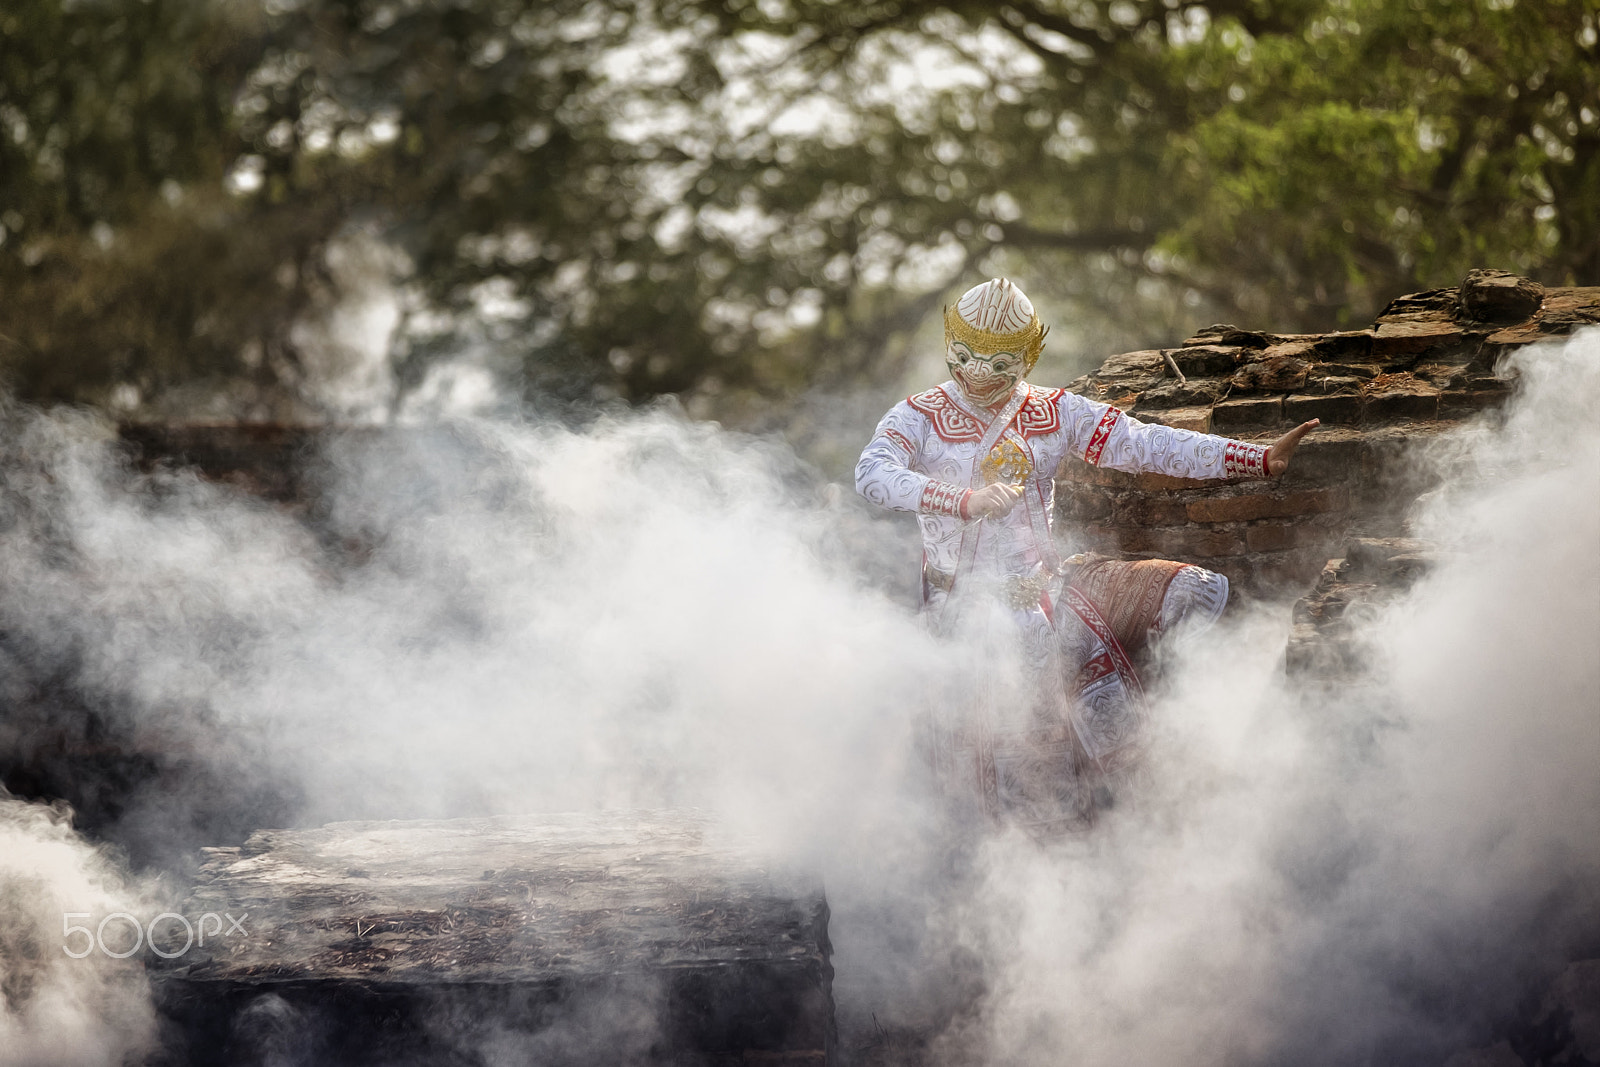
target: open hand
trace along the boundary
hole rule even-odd
[[[1287,470],[1291,458],[1301,439],[1313,429],[1320,425],[1320,419],[1313,419],[1301,424],[1276,440],[1268,449],[1265,462],[1268,474],[1275,476],[1283,474]]]
[[[1023,487],[1004,483],[996,483],[979,490],[975,490],[969,499],[967,509],[969,517],[973,520],[1000,517],[1008,513],[1022,497]]]

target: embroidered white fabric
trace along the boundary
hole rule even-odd
[[[1030,385],[1030,403],[1037,413],[1031,431],[1020,417],[1018,429],[1007,433],[1026,453],[1032,465],[1031,482],[1036,483],[1052,520],[1055,471],[1069,457],[1082,458],[1091,445],[1096,446],[1099,466],[1136,473],[1151,472],[1192,479],[1225,478],[1225,453],[1230,442],[1251,450],[1261,448],[1217,436],[1146,423],[1077,394]],[[982,424],[964,414],[966,405],[953,381],[897,404],[881,420],[854,470],[856,487],[864,498],[884,508],[918,513],[929,479],[960,489],[968,488]],[[1027,574],[1040,560],[1024,509],[1021,505],[999,520],[987,520],[980,532],[979,554],[985,565],[1000,574]],[[924,513],[919,515],[928,564],[947,573],[953,570],[965,521],[956,516]],[[940,426],[912,401],[934,406],[926,397],[943,392],[936,400],[952,417]]]
[[[1191,635],[1203,631],[1219,619],[1226,605],[1229,594],[1229,582],[1225,576],[1191,564],[1176,572],[1166,590],[1161,609],[1161,631],[1169,637]]]
[[[934,731],[935,770],[952,781],[970,776],[978,750],[968,751],[976,724],[993,771],[987,804],[1033,825],[1079,824],[1093,814],[1088,781],[1077,769],[1076,745],[1092,760],[1116,766],[1118,752],[1131,751],[1141,727],[1143,702],[1131,696],[1120,673],[1103,671],[1084,684],[1079,672],[1107,651],[1093,632],[1059,602],[1051,618],[1040,605],[1024,608],[968,602],[991,618],[1010,618],[976,630],[1004,646],[1019,668],[1006,682],[1005,691],[971,694],[971,703],[949,709],[947,722]],[[1249,468],[1238,457],[1258,457],[1263,448],[1217,436],[1143,423],[1105,404],[1071,393],[1028,385],[1028,399],[1005,437],[1027,458],[1026,486],[1053,525],[1054,476],[1062,462],[1082,461],[1133,473],[1151,472],[1191,479],[1215,479]],[[882,419],[855,468],[857,491],[879,506],[918,514],[927,566],[947,575],[956,571],[966,520],[932,509],[968,490],[988,413],[973,410],[952,381],[895,405]],[[1020,504],[1003,518],[986,520],[976,528],[975,585],[1004,575],[1034,575],[1043,558],[1025,507]],[[1180,638],[1217,620],[1228,597],[1227,578],[1193,565],[1176,572],[1163,600],[1160,628],[1166,636]],[[1075,741],[1040,742],[1037,725],[1070,722]],[[949,594],[928,585],[926,607],[929,619],[942,618]]]

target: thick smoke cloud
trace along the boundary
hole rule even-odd
[[[156,1021],[143,971],[137,960],[74,958],[62,950],[65,943],[75,953],[83,953],[88,935],[81,931],[64,940],[63,915],[77,914],[72,924],[94,930],[102,916],[145,912],[152,897],[140,893],[108,854],[85,843],[71,828],[69,814],[59,808],[19,801],[0,791],[0,1064],[34,1067],[114,1064],[154,1046]],[[120,919],[106,929],[112,952],[125,952],[133,938],[127,924]]]
[[[181,473],[138,475],[118,461],[106,427],[86,416],[4,409],[0,466],[0,609],[7,707],[107,717],[118,737],[170,754],[184,787],[121,797],[101,829],[146,864],[170,865],[226,827],[208,813],[231,808],[249,825],[612,807],[698,806],[822,869],[834,911],[836,992],[847,1029],[872,1016],[920,1029],[934,1058],[996,1062],[1331,1063],[1435,1057],[1488,1039],[1490,1025],[1593,930],[1600,842],[1600,725],[1596,724],[1600,435],[1586,414],[1600,407],[1600,333],[1521,355],[1522,390],[1503,427],[1460,433],[1436,459],[1456,476],[1417,521],[1454,554],[1365,630],[1374,669],[1361,688],[1309,697],[1282,683],[1283,610],[1242,614],[1169,657],[1148,784],[1088,836],[1047,847],[1011,834],[949,845],[921,785],[913,740],[918,709],[987,666],[924,635],[909,608],[910,537],[815,477],[779,443],[730,435],[657,409],[572,426],[481,422],[332,441],[318,462],[322,502],[308,522]],[[134,1023],[150,1011],[114,963],[61,957],[59,913],[68,897],[105,912],[145,892],[38,806],[0,800],[17,846],[3,852],[4,943],[43,946],[8,956],[0,1064],[32,1064],[48,1032],[56,1062],[115,1063],[110,1034],[140,1035],[81,999],[96,989]],[[13,719],[8,746],[36,743]]]
[[[8,704],[3,740],[24,766],[50,757],[58,733],[86,749],[119,746],[153,756],[157,781],[108,774],[83,792],[128,790],[98,806],[98,833],[122,844],[144,865],[186,867],[193,849],[257,826],[593,808],[690,807],[721,814],[727,824],[802,857],[848,856],[864,829],[879,824],[874,850],[921,829],[899,788],[912,762],[911,713],[955,666],[939,654],[889,580],[908,563],[864,503],[823,483],[779,446],[695,424],[664,408],[569,427],[484,422],[334,440],[315,464],[323,501],[307,521],[182,472],[141,475],[119,460],[109,428],[86,415],[5,408],[0,456],[0,642]],[[34,886],[21,933],[59,956],[62,887]],[[106,967],[100,954],[48,972],[89,976]],[[35,996],[21,996],[4,1009],[23,1026]],[[81,1062],[103,1062],[86,1036]]]
[[[996,1063],[1438,1063],[1453,1051],[1483,1044],[1575,954],[1600,950],[1600,485],[1600,331],[1522,352],[1513,363],[1522,385],[1504,425],[1476,425],[1439,444],[1430,458],[1451,476],[1416,515],[1415,532],[1446,550],[1433,573],[1363,627],[1371,671],[1362,682],[1325,695],[1288,691],[1279,673],[1283,614],[1257,614],[1214,632],[1176,668],[1158,715],[1165,731],[1143,803],[1090,839],[1049,851],[1010,838],[991,842],[966,937],[982,942],[994,979],[977,1045]]]

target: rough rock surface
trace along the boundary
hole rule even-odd
[[[1368,650],[1360,643],[1365,622],[1409,588],[1413,581],[1441,560],[1445,553],[1431,542],[1409,538],[1352,538],[1345,544],[1342,555],[1326,562],[1314,587],[1294,604],[1291,633],[1286,647],[1285,668],[1290,680],[1302,687],[1341,686],[1360,680],[1369,661]]]
[[[1165,557],[1195,562],[1227,575],[1239,591],[1259,594],[1304,588],[1351,534],[1392,536],[1403,532],[1402,518],[1410,502],[1433,485],[1428,470],[1412,460],[1412,446],[1502,403],[1515,383],[1498,373],[1503,355],[1518,347],[1600,322],[1600,287],[1548,289],[1501,271],[1473,271],[1461,286],[1398,297],[1367,329],[1313,335],[1283,335],[1216,324],[1170,349],[1115,355],[1070,388],[1150,421],[1265,443],[1309,418],[1323,425],[1303,442],[1286,477],[1256,483],[1186,482],[1155,475],[1134,476],[1068,462],[1058,473],[1058,506],[1064,529],[1077,531],[1080,547],[1126,558]]]

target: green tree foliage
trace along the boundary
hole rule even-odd
[[[222,177],[238,151],[233,91],[259,60],[253,26],[227,8],[186,0],[68,4],[57,0],[17,0],[0,10],[0,366],[22,394],[38,400],[107,401],[118,386],[155,387],[190,382],[253,381],[275,392],[291,374],[293,358],[280,323],[295,317],[299,299],[278,268],[301,257],[304,242],[320,240],[330,221],[297,208],[278,212],[270,228],[243,225],[268,213],[225,193]]]
[[[398,381],[414,388],[443,356],[480,344],[534,394],[783,398],[810,387],[893,381],[903,373],[911,335],[957,287],[1002,269],[1025,283],[1059,322],[1057,336],[1088,351],[1161,340],[1218,317],[1288,330],[1363,321],[1395,293],[1456,281],[1470,266],[1506,266],[1552,284],[1600,282],[1600,29],[1594,0],[1036,0],[1000,4],[914,0],[137,0],[17,0],[0,13],[0,361],[25,395],[102,401],[130,384],[147,396],[199,384],[271,404],[304,378],[304,338],[295,327],[333,288],[328,249],[360,231],[402,250],[406,316],[392,346]]]

